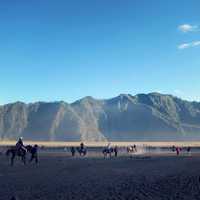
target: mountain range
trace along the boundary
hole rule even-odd
[[[139,94],[133,96],[129,94],[122,94],[114,98],[103,100],[98,100],[91,97],[85,97],[73,103],[69,104],[63,101],[55,102],[39,102],[27,104],[21,102],[17,102],[0,106],[0,139],[16,139],[21,136],[28,140],[64,141],[123,141],[146,140],[195,140],[200,139],[200,102],[192,102],[186,101],[171,95],[156,93],[150,93],[148,94]]]

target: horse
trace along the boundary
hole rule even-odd
[[[134,146],[128,146],[127,149],[127,153],[130,154],[131,154],[131,157],[133,153],[137,153],[137,149],[136,145],[132,145]]]
[[[18,149],[15,147],[13,147],[9,148],[6,152],[6,156],[10,156],[11,153],[11,161],[10,163],[12,167],[14,164],[14,160],[16,156],[20,157],[22,162],[23,162],[25,166],[26,162],[26,155],[27,151],[26,147],[25,147]]]
[[[84,148],[78,147],[76,148],[78,152],[80,155],[81,156],[85,156],[87,154],[87,150],[84,146]]]
[[[105,159],[109,154],[110,159],[112,155],[112,154],[114,151],[115,150],[111,147],[112,148],[105,147],[102,151],[102,152],[104,156]]]
[[[28,145],[26,146],[21,147],[23,148],[17,149],[16,147],[12,147],[7,150],[6,152],[6,156],[10,156],[11,153],[11,161],[10,163],[12,167],[14,164],[14,160],[16,156],[20,157],[22,162],[23,162],[25,166],[26,162],[26,156],[27,152],[31,154],[31,156],[30,163],[34,158],[37,164],[38,160],[37,153],[37,147],[39,146],[35,145],[35,146]]]

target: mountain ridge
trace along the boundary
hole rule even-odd
[[[63,101],[26,103],[20,101],[3,105],[0,106],[0,139],[17,139],[20,135],[27,139],[35,140],[64,141],[99,141],[114,140],[118,141],[135,140],[165,140],[188,139],[200,139],[200,102],[183,100],[172,95],[155,93],[131,95],[132,94],[121,94],[116,97],[108,99],[96,99],[90,96],[87,96],[71,103]]]
[[[62,103],[72,104],[83,99],[92,99],[98,101],[104,101],[108,100],[122,96],[130,96],[135,97],[139,95],[154,95],[169,96],[173,98],[176,98],[181,100],[182,101],[188,102],[191,103],[195,103],[199,104],[200,102],[200,101],[192,100],[183,99],[174,95],[170,94],[166,94],[157,92],[152,92],[148,93],[139,93],[135,95],[134,95],[127,93],[122,93],[117,96],[109,98],[97,98],[90,96],[86,96],[79,99],[71,102],[71,103],[68,102],[63,100],[49,101],[42,101],[28,102],[27,103],[22,101],[16,101],[8,103],[2,104],[0,104],[0,108],[2,106],[4,106],[12,104],[20,103],[28,105],[32,104],[43,103],[60,103],[64,102]]]

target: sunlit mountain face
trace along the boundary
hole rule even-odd
[[[173,96],[156,93],[140,94],[133,96],[129,94],[122,94],[112,99],[98,100],[91,97],[86,97],[71,104],[64,102],[54,102],[50,103],[40,102],[29,104],[18,102],[5,105],[0,107],[0,139],[15,139],[22,135],[25,139],[34,140],[61,141],[77,141],[81,140],[88,141],[104,141],[108,140],[119,141],[146,140],[191,140],[200,139],[200,103],[196,102],[189,102]]]

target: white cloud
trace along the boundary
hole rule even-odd
[[[194,47],[200,46],[200,41],[194,41],[190,43],[184,43],[179,45],[178,48],[178,49],[182,50],[183,49]]]
[[[179,25],[178,28],[180,31],[185,33],[190,32],[199,31],[199,26],[195,25],[185,24],[181,24],[183,25]]]
[[[182,43],[184,44],[180,44],[178,47],[178,49],[183,49],[191,47],[190,46],[190,44],[188,43]]]
[[[193,46],[199,46],[200,45],[200,41],[195,41],[194,43],[193,41]]]
[[[172,93],[172,94],[184,100],[193,101],[200,101],[200,96],[196,95],[196,92],[193,92],[189,91],[189,92],[184,90],[176,89],[170,93]]]
[[[175,91],[174,89],[174,94],[180,96],[184,95],[184,92],[182,90],[176,89]]]

